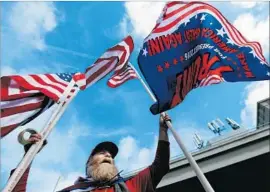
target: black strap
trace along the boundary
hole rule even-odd
[[[125,183],[126,182],[120,182],[114,185],[115,192],[129,192],[129,191]]]

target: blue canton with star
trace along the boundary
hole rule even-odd
[[[63,80],[67,82],[70,82],[71,81],[73,76],[75,73],[57,73],[56,75]]]

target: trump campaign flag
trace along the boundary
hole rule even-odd
[[[152,91],[157,99],[156,103],[152,105],[150,109],[153,114],[157,114],[173,108],[183,101],[186,95],[193,89],[223,82],[255,81],[266,80],[270,80],[270,72],[269,65],[264,58],[260,44],[256,42],[249,42],[217,9],[210,5],[202,2],[169,2],[165,6],[153,30],[144,40],[143,46],[140,51],[138,58],[138,62],[140,69]]]

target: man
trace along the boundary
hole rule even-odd
[[[26,192],[27,181],[29,174],[32,162],[31,163],[22,176],[12,191],[13,192]],[[27,139],[24,145],[25,154],[30,149],[31,145],[40,141],[41,139],[41,135],[39,133],[35,132],[30,135],[29,139]],[[47,144],[47,140],[45,140],[42,148]],[[14,173],[15,169],[13,169],[10,174],[10,176]]]
[[[88,191],[95,192],[154,192],[158,184],[166,173],[169,171],[169,161],[170,155],[169,144],[166,121],[171,121],[167,114],[163,119],[160,115],[159,128],[159,138],[158,145],[154,162],[148,167],[141,171],[133,177],[125,179],[121,177],[115,165],[114,159],[118,152],[118,148],[114,143],[110,142],[103,142],[97,145],[92,151],[90,155],[86,164],[86,172],[87,178],[79,178],[75,183],[75,184],[60,191],[61,192],[90,192]]]

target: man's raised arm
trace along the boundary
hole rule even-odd
[[[32,161],[29,166],[24,173],[18,182],[15,187],[12,191],[13,192],[26,192],[27,182],[29,174],[31,167]],[[30,148],[32,144],[33,144],[40,141],[41,139],[41,135],[39,134],[31,134],[30,138],[27,140],[28,144],[24,145],[25,155]],[[41,149],[47,144],[47,140],[45,140]],[[17,169],[13,169],[10,174],[10,178],[14,171]]]
[[[169,170],[170,149],[169,147],[170,145],[168,137],[168,128],[166,124],[166,121],[171,121],[171,120],[167,114],[166,115],[164,118],[161,116],[160,115],[159,126],[159,139],[156,154],[155,159],[151,166],[150,165],[150,170],[153,187],[155,188],[161,180],[163,176],[167,174]]]

